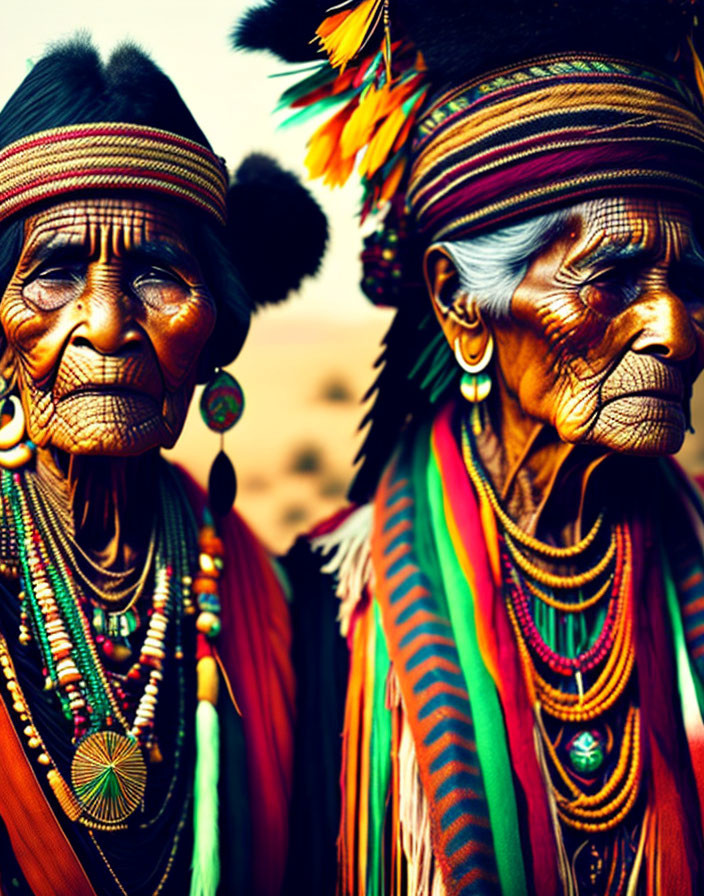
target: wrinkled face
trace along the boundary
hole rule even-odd
[[[83,454],[131,455],[174,443],[182,427],[195,382],[197,359],[215,323],[215,306],[197,262],[189,248],[184,225],[170,207],[157,202],[102,198],[65,202],[33,216],[26,222],[24,243],[19,263],[0,302],[0,322],[14,359],[30,439],[40,446],[51,445],[68,452]]]
[[[510,318],[492,321],[498,364],[505,391],[526,415],[551,423],[566,442],[597,444],[610,449],[649,455],[678,451],[684,437],[689,389],[704,364],[704,259],[693,236],[691,217],[681,205],[624,198],[591,202],[579,208],[566,232],[537,256],[512,297]]]

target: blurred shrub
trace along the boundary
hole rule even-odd
[[[317,444],[309,443],[295,447],[288,465],[289,472],[300,474],[316,474],[321,472],[324,466],[323,453],[320,447]]]
[[[345,379],[339,376],[332,376],[323,382],[320,391],[321,400],[333,403],[349,403],[353,401],[355,397],[353,391]]]

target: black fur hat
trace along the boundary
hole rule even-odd
[[[422,53],[432,78],[437,83],[458,83],[493,69],[545,53],[587,51],[664,66],[675,56],[684,37],[691,31],[698,3],[690,0],[491,0],[389,0],[391,39],[406,35]],[[249,10],[232,31],[234,46],[245,49],[267,49],[290,63],[324,59],[314,38],[316,29],[329,12],[330,4],[322,0],[268,0],[267,4]]]
[[[327,220],[312,197],[293,175],[280,170],[273,160],[254,155],[244,162],[230,185],[227,198],[228,225],[222,229],[188,205],[189,217],[194,220],[193,235],[195,250],[218,305],[219,323],[206,352],[212,365],[223,365],[234,359],[246,335],[252,310],[263,303],[281,301],[290,291],[298,288],[304,276],[316,273],[327,242]],[[120,46],[105,64],[87,38],[77,38],[48,52],[35,65],[0,112],[0,148],[38,131],[68,125],[96,122],[122,122],[146,125],[170,131],[211,149],[210,145],[170,79],[137,46]],[[7,282],[17,260],[18,222],[9,221],[0,227],[0,290]],[[272,239],[277,248],[276,265],[270,264]]]

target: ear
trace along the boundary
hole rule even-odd
[[[459,350],[467,365],[474,365],[485,356],[492,334],[483,317],[476,299],[471,297],[460,289],[459,275],[452,259],[445,249],[439,246],[430,246],[426,251],[424,258],[424,275],[427,288],[435,313],[447,340],[453,351]]]

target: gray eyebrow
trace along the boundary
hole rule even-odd
[[[579,270],[584,270],[596,264],[615,263],[626,261],[631,261],[635,259],[652,257],[652,249],[637,244],[617,245],[612,244],[598,246],[574,265]]]
[[[192,268],[197,262],[195,255],[167,240],[153,240],[143,242],[131,249],[126,254],[131,257],[172,264],[181,267]]]
[[[197,262],[194,255],[169,241],[157,239],[143,242],[125,252],[125,257],[156,263],[168,264],[191,270]],[[64,232],[55,232],[47,239],[38,239],[37,244],[28,248],[28,255],[34,261],[43,261],[60,257],[65,249],[76,255],[87,254],[87,242],[84,236],[77,234],[68,234]]]
[[[44,239],[40,238],[33,242],[26,250],[31,257],[41,260],[49,257],[65,248],[78,249],[85,245],[85,240],[80,235],[58,231],[51,234],[48,238]]]

